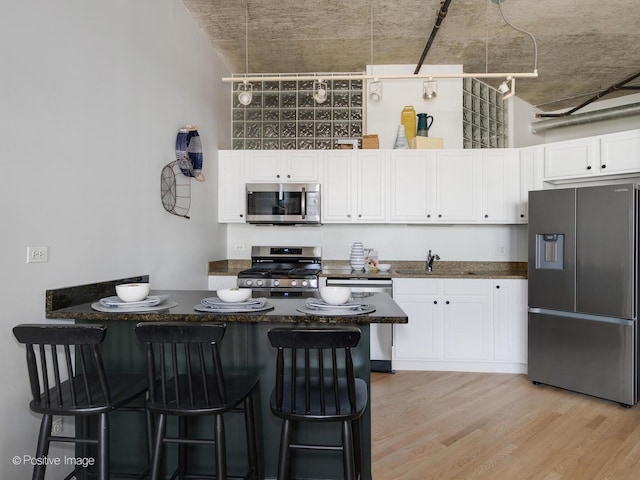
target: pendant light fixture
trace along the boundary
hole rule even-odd
[[[328,98],[327,89],[327,83],[320,79],[316,80],[318,81],[314,81],[314,85],[313,90],[314,92],[313,97],[317,104],[321,104],[325,102]]]
[[[246,75],[248,75],[248,4],[249,3],[245,2],[245,78],[243,82],[238,84],[238,96],[237,96],[239,103],[245,106],[249,105],[252,100],[252,92],[253,88],[252,84],[247,81]]]
[[[431,100],[437,97],[437,81],[433,80],[433,78],[429,78],[428,80],[423,82],[423,92],[422,96],[424,100]]]
[[[374,81],[369,84],[369,99],[373,102],[380,102],[382,98],[383,90],[383,83],[377,78],[375,78]],[[373,7],[372,0],[370,0],[370,64],[373,69],[373,49],[374,51],[373,42]]]

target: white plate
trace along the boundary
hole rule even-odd
[[[322,316],[340,316],[359,315],[372,313],[376,310],[375,306],[371,305],[366,309],[362,310],[348,309],[350,310],[338,309],[312,309],[304,307],[298,307],[296,310],[299,312],[304,313],[309,315]]]
[[[247,308],[251,306],[258,307],[262,307],[266,303],[266,299],[264,298],[249,299],[249,300],[242,302],[223,302],[220,298],[216,297],[210,297],[202,300],[201,302],[203,306],[217,307],[226,308],[237,308],[235,307]]]
[[[106,307],[99,302],[93,303],[91,306],[93,309],[101,312],[112,313],[146,313],[150,312],[166,310],[174,307],[178,305],[178,303],[174,301],[164,301],[158,305],[150,306],[142,306],[130,308],[114,307]]]
[[[358,302],[348,302],[343,304],[337,305],[331,305],[327,303],[320,299],[307,299],[305,303],[305,308],[312,310],[365,310],[369,308],[369,305]]]
[[[208,307],[202,304],[194,306],[194,309],[199,312],[222,314],[237,313],[242,313],[261,312],[273,309],[274,307],[270,303],[266,302],[261,306],[255,307],[245,307],[237,306],[239,307],[230,308]]]
[[[119,297],[115,296],[108,297],[100,299],[99,303],[105,307],[132,308],[137,308],[143,306],[155,306],[165,301],[170,297],[167,295],[163,295],[161,296],[149,296],[144,299],[139,301],[127,302],[122,301]]]

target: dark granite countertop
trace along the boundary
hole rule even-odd
[[[179,304],[172,309],[140,313],[126,312],[99,312],[90,306],[101,298],[115,294],[115,285],[120,283],[148,281],[148,275],[112,281],[46,291],[46,317],[50,319],[69,319],[87,321],[107,321],[112,320],[135,321],[220,321],[228,323],[313,323],[327,324],[408,323],[408,316],[387,294],[379,293],[367,298],[367,303],[375,307],[375,311],[369,314],[354,314],[335,316],[309,315],[295,310],[304,305],[305,298],[269,298],[268,301],[274,308],[268,311],[247,313],[220,313],[198,312],[193,308],[205,298],[214,296],[214,292],[203,290],[155,290],[150,293],[157,295],[169,295],[170,299]]]
[[[425,261],[388,261],[392,266],[390,270],[386,272],[372,271],[368,272],[362,271],[353,271],[350,267],[348,261],[332,260],[324,260],[321,276],[336,278],[380,278],[384,279],[403,278],[449,278],[478,279],[527,279],[527,262],[482,262],[460,261],[434,261],[433,272],[426,272]],[[250,268],[251,262],[247,260],[222,260],[224,261],[209,262],[208,269],[209,275],[236,275],[241,270]]]

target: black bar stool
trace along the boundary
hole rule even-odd
[[[47,456],[51,442],[68,442],[83,445],[83,451],[88,457],[88,447],[92,445],[97,448],[96,461],[98,480],[110,479],[109,450],[109,412],[118,409],[125,409],[126,405],[144,396],[147,390],[147,380],[144,374],[109,374],[105,372],[99,348],[107,332],[107,327],[102,325],[40,324],[23,324],[13,327],[13,333],[19,342],[26,345],[26,355],[32,398],[30,405],[31,410],[43,415],[38,439],[36,457],[41,458]],[[81,419],[81,430],[75,437],[51,435],[53,415],[62,416],[73,416]],[[33,479],[45,479],[46,463],[34,466]],[[88,435],[91,420],[97,420],[98,427],[95,438]],[[84,467],[78,466],[66,479],[83,473]],[[144,474],[121,474],[141,478]]]
[[[277,348],[276,383],[271,396],[270,404],[272,413],[283,420],[278,468],[278,480],[288,480],[291,475],[292,459],[291,450],[342,450],[344,478],[350,480],[358,479],[362,471],[362,448],[360,419],[367,405],[367,386],[365,381],[355,377],[351,349],[358,345],[362,333],[356,327],[316,329],[274,328],[267,333],[272,346]],[[293,443],[294,425],[298,422],[341,422],[342,446]]]
[[[136,326],[135,331],[140,341],[146,344],[149,385],[149,396],[146,407],[156,416],[156,434],[153,446],[150,479],[155,480],[159,478],[164,444],[178,443],[178,466],[172,478],[214,478],[221,480],[229,478],[242,478],[257,479],[259,474],[257,451],[256,421],[252,396],[258,385],[258,378],[244,375],[224,375],[218,348],[218,344],[224,336],[227,325],[216,323],[174,322],[141,322]],[[227,474],[225,428],[223,413],[240,412],[244,414],[248,454],[248,473],[240,477],[232,477]],[[187,475],[187,446],[196,444],[215,446],[216,476],[196,475]],[[187,419],[194,416],[214,416],[215,424],[213,439],[190,438]],[[173,437],[167,435],[167,416],[178,416],[178,435]]]

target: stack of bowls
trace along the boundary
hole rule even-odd
[[[350,260],[350,265],[353,270],[363,270],[365,265],[364,248],[362,242],[354,242],[351,249]]]

